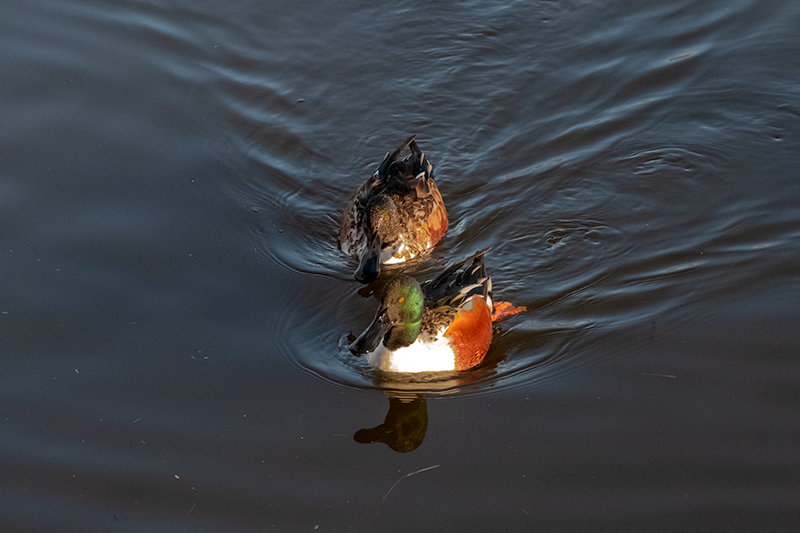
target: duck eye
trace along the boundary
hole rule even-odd
[[[403,298],[402,296],[399,300],[399,303],[403,303],[405,300],[404,296]]]
[[[389,215],[385,215],[384,217],[384,221],[388,221],[389,219]]]

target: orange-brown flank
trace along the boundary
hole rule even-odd
[[[427,228],[430,238],[430,246],[434,246],[444,235],[448,228],[448,222],[446,210],[440,193],[436,184],[431,181],[430,185],[431,193],[434,197],[437,206],[430,214],[427,221]]]
[[[481,362],[489,349],[492,337],[492,316],[491,311],[484,298],[477,296],[473,298],[473,308],[469,310],[460,310],[444,335],[449,338],[456,356],[456,370],[463,370],[473,367]]]

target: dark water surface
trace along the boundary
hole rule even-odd
[[[447,531],[797,531],[800,526],[800,63],[800,3],[790,0],[615,2],[337,2],[10,0],[0,4],[0,313],[0,530],[16,532]],[[432,384],[385,383],[344,349],[348,338],[369,323],[382,280],[364,289],[352,280],[353,262],[337,251],[335,237],[342,206],[385,153],[413,132],[432,164],[450,215],[450,231],[427,261],[411,266],[422,279],[434,275],[445,263],[485,247],[497,297],[529,308],[499,325],[487,360],[475,370]],[[415,428],[392,446],[356,442],[383,418]]]

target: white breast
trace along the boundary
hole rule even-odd
[[[427,372],[454,371],[456,367],[455,355],[447,338],[440,336],[433,343],[415,343],[410,346],[389,352],[381,344],[377,350],[366,355],[370,365],[377,369],[386,372],[414,373]]]

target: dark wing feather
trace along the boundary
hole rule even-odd
[[[435,278],[422,284],[422,289],[428,300],[438,307],[445,306],[457,308],[474,295],[479,295],[484,297],[491,296],[491,280],[486,271],[484,261],[484,255],[489,249],[478,252],[463,261],[454,264],[448,267]]]
[[[409,145],[414,144],[415,135],[411,135],[393,152],[387,153],[383,160],[378,167],[376,174],[378,179],[383,185],[387,187],[388,192],[394,192],[393,189],[397,188],[401,191],[405,191],[409,188],[404,171],[406,160],[397,161],[399,156]]]

